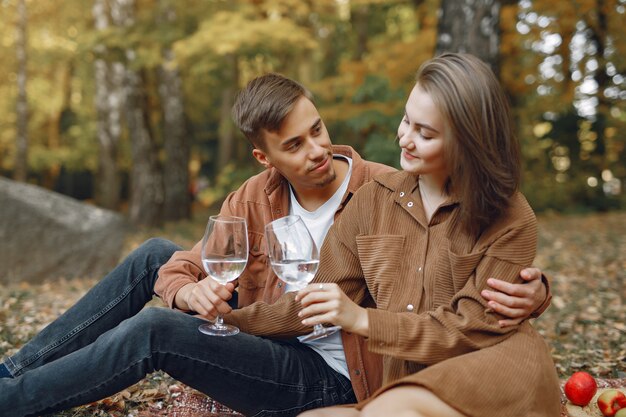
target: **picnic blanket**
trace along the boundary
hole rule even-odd
[[[590,403],[586,407],[581,407],[574,405],[568,401],[564,393],[563,388],[566,380],[561,380],[561,403],[562,405],[560,417],[603,417],[603,416],[596,404],[598,396],[608,389],[618,389],[626,394],[626,378],[612,379],[608,379],[596,378],[598,386],[598,390]]]
[[[243,416],[237,413],[205,395],[188,387],[183,387],[183,389],[172,394],[170,398],[163,403],[169,404],[161,409],[153,408],[139,415],[139,417],[163,417],[167,416],[172,417],[228,417]],[[597,398],[604,390],[613,388],[619,389],[626,393],[626,378],[614,379],[606,379],[596,378],[599,387],[595,397],[588,406],[584,407],[575,406],[568,401],[563,391],[565,380],[561,380],[561,413],[560,417],[603,417],[596,405]]]

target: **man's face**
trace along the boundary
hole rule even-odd
[[[278,132],[264,131],[264,149],[254,149],[253,154],[258,161],[268,168],[273,166],[298,190],[309,188],[322,188],[331,184],[336,178],[333,162],[331,143],[327,130],[314,104],[305,97],[301,97],[295,104],[292,110],[283,121]]]

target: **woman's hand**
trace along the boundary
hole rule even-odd
[[[303,308],[299,314],[299,317],[303,318],[302,323],[307,326],[313,326],[317,324],[329,323],[340,326],[346,331],[352,332],[366,337],[369,336],[369,324],[367,310],[354,303],[336,284],[328,283],[320,284],[311,284],[299,291],[294,300],[301,302]]]

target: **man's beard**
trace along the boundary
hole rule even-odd
[[[321,179],[318,183],[314,184],[319,188],[322,188],[329,185],[330,184],[338,177],[333,169],[333,172],[329,174],[326,178]]]

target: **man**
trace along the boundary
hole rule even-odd
[[[72,407],[111,395],[140,380],[149,372],[160,370],[246,415],[295,415],[305,410],[335,404],[352,403],[370,395],[380,384],[380,358],[365,350],[362,338],[345,333],[307,345],[296,340],[272,340],[243,333],[228,337],[212,337],[201,334],[197,329],[204,319],[230,313],[234,284],[220,285],[205,276],[197,244],[191,252],[179,251],[172,243],[152,238],[130,255],[74,306],[0,366],[0,373],[15,377],[0,379],[0,410],[9,410],[14,416],[34,415]],[[263,227],[267,222],[291,213],[301,214],[319,243],[356,190],[375,175],[392,169],[363,160],[349,147],[333,147],[327,131],[307,90],[293,81],[278,75],[271,74],[253,80],[238,96],[233,112],[236,123],[254,146],[253,156],[268,169],[250,179],[224,202],[221,213],[246,217],[249,229],[250,252],[247,268],[238,281],[238,303],[241,308],[257,301],[275,302],[285,290],[269,267],[263,243]],[[550,302],[537,269],[525,271],[532,283],[515,286],[494,283],[494,288],[506,290],[510,296],[487,294],[496,303],[495,310],[509,308],[511,320],[523,320],[539,303],[541,312]],[[172,309],[154,308],[142,309],[155,291]]]

